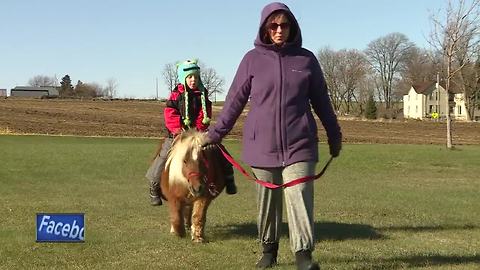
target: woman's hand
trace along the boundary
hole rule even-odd
[[[201,145],[203,149],[206,149],[211,147],[214,146],[215,143],[210,139],[211,138],[207,136],[209,135],[206,135],[204,140]]]
[[[334,158],[339,156],[341,148],[342,148],[342,143],[341,138],[340,140],[329,142],[329,146],[330,154]]]

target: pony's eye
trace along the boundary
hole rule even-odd
[[[185,160],[184,158],[183,163],[186,164],[187,162],[186,158]]]

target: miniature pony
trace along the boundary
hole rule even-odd
[[[205,133],[193,130],[188,130],[177,136],[174,141],[166,162],[165,169],[161,177],[161,185],[162,195],[168,202],[170,216],[171,228],[170,232],[180,237],[185,237],[185,227],[191,227],[191,237],[192,241],[200,243],[205,241],[204,234],[207,210],[212,200],[214,199],[221,193],[225,186],[224,175],[221,165],[221,153],[217,146],[210,146],[203,149],[201,146],[205,139]]]

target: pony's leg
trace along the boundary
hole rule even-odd
[[[205,241],[204,236],[204,229],[206,221],[206,213],[209,205],[211,201],[211,199],[203,198],[199,198],[201,199],[196,200],[193,205],[191,233],[191,237],[193,242],[199,243],[203,243]]]
[[[171,226],[170,233],[174,234],[180,237],[184,237],[185,235],[185,230],[182,212],[182,203],[178,200],[171,198],[170,198],[168,203],[170,212],[170,220]]]
[[[191,223],[192,211],[192,205],[190,204],[186,204],[184,207],[183,212],[185,228],[188,230],[192,229],[191,228],[192,222]]]

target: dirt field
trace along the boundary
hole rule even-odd
[[[0,99],[0,134],[43,134],[66,135],[99,136],[157,137],[164,137],[163,118],[162,110],[165,103],[153,101],[139,101],[65,100],[29,99],[7,98],[9,99]],[[440,144],[445,144],[446,130],[445,123],[414,121],[374,121],[352,120],[339,120],[344,136],[344,142],[349,143]],[[480,144],[480,123],[453,122],[453,144]],[[242,115],[235,127],[227,138],[240,138],[243,120]],[[320,131],[320,140],[325,141],[325,133],[319,123]],[[221,108],[214,106],[214,118]]]

